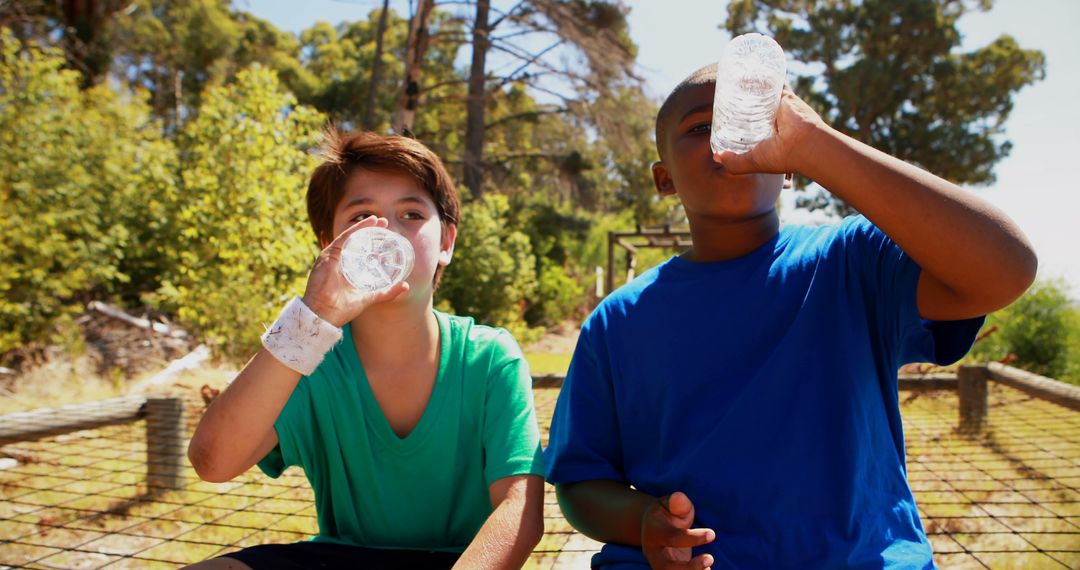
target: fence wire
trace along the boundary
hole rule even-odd
[[[309,538],[317,532],[313,495],[301,470],[292,468],[276,481],[253,469],[232,482],[217,484],[201,482],[181,454],[171,457],[160,450],[174,450],[175,442],[148,442],[145,418],[132,423],[106,426],[0,446],[0,532],[0,568],[175,568],[259,543],[290,542]],[[1080,413],[1030,396],[991,382],[987,428],[977,436],[956,433],[958,403],[955,391],[902,392],[909,478],[939,565],[943,568],[1080,568]],[[544,510],[546,533],[527,564],[529,568],[584,568],[601,545],[574,531],[561,515],[551,486],[547,487]],[[149,462],[183,460],[178,490],[167,490],[148,482]],[[534,389],[544,443],[559,387],[549,381]],[[189,438],[204,404],[193,400],[184,406],[183,429]],[[170,421],[168,413],[159,411],[154,421]]]

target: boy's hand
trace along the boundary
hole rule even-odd
[[[343,243],[357,230],[368,227],[388,227],[387,219],[369,216],[345,230],[328,246],[319,255],[310,274],[303,299],[304,303],[323,319],[336,326],[340,327],[356,318],[370,305],[395,299],[409,289],[408,283],[404,281],[396,284],[385,290],[368,293],[353,287],[344,276],[340,268],[340,260]]]
[[[714,161],[719,162],[732,174],[766,173],[782,173],[803,172],[801,165],[811,163],[813,159],[808,154],[813,152],[813,139],[828,126],[812,108],[785,85],[776,118],[772,135],[747,152],[741,154],[729,151],[714,154]]]
[[[715,532],[710,529],[690,529],[694,519],[694,506],[684,493],[678,492],[658,499],[644,511],[642,518],[642,551],[647,561],[653,569],[690,569],[701,570],[710,568],[714,558],[708,554],[692,557],[692,547],[710,543],[715,539]]]

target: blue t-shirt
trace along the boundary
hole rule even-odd
[[[861,216],[827,228],[783,227],[776,237],[745,257],[718,263],[690,263],[676,256],[610,295],[586,321],[556,407],[545,457],[549,482],[568,483],[595,479],[621,481],[655,497],[685,491],[696,507],[695,526],[715,529],[717,540],[694,553],[711,552],[715,568],[933,568],[932,556],[907,480],[897,381],[898,366],[915,361],[953,362],[969,349],[983,319],[933,323],[920,318],[915,301],[919,268],[896,244]],[[639,568],[646,564],[639,548],[609,544],[593,559],[594,566]]]

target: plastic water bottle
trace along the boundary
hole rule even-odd
[[[732,39],[725,49],[718,67],[710,142],[713,153],[728,150],[741,153],[748,151],[761,141],[771,136],[775,115],[778,109],[786,75],[786,58],[782,49],[772,38],[756,33],[747,33]]]
[[[372,292],[386,289],[407,278],[411,272],[415,261],[414,251],[409,241],[400,235],[387,229],[379,227],[368,227],[355,231],[343,245],[340,261],[343,274],[350,284],[363,291]]]

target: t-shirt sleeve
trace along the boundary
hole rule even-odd
[[[305,428],[310,421],[304,411],[310,409],[310,393],[307,377],[302,377],[290,397],[274,424],[279,443],[256,464],[265,474],[272,478],[278,478],[290,466],[303,465],[300,450],[305,448],[300,441],[309,430]]]
[[[483,424],[484,464],[485,482],[490,485],[500,478],[517,475],[543,475],[543,462],[539,431],[534,405],[531,377],[527,363],[517,344],[507,332],[501,332],[497,338],[495,348],[502,354],[493,359],[494,367],[489,374],[485,399],[485,415]]]
[[[588,480],[604,480],[625,481],[618,423],[611,372],[607,359],[603,357],[603,344],[593,336],[594,328],[602,320],[594,314],[583,327],[569,369],[558,398],[550,430],[548,446],[545,451],[546,477],[550,483],[570,483]]]
[[[917,303],[917,287],[921,269],[898,245],[863,216],[855,216],[844,221],[842,226],[849,252],[848,260],[854,272],[860,276],[867,305],[867,310],[888,344],[889,352],[896,360],[897,366],[911,362],[931,362],[944,365],[952,363],[963,357],[971,347],[985,319],[981,317],[955,321],[934,321],[921,318]]]

